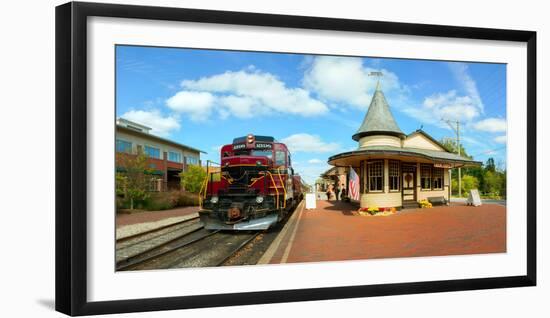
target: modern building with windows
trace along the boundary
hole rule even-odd
[[[417,202],[429,198],[443,198],[448,201],[450,196],[450,169],[454,168],[480,165],[480,163],[458,155],[452,152],[424,131],[419,129],[407,135],[400,130],[392,114],[389,106],[378,84],[364,120],[352,139],[358,142],[357,150],[337,154],[329,158],[328,163],[336,167],[353,168],[360,177],[360,207],[401,207],[418,206]]]
[[[151,134],[151,128],[119,117],[116,122],[116,151],[117,163],[122,156],[134,156],[140,153],[146,154],[150,170],[151,169],[153,178],[157,182],[152,182],[151,190],[158,191],[163,191],[169,189],[180,189],[180,179],[179,174],[187,169],[189,165],[201,165],[200,154],[205,152],[201,150],[167,139]],[[124,169],[117,164],[117,170],[121,171]]]

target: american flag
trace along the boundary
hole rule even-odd
[[[359,192],[359,177],[352,167],[350,167],[349,180],[349,187],[348,185],[349,191],[349,195],[350,199],[354,200],[358,200],[360,199]]]

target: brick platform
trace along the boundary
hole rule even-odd
[[[384,258],[487,253],[498,253],[506,251],[506,207],[487,203],[480,207],[460,205],[408,210],[389,216],[358,216],[351,213],[358,208],[352,204],[333,201],[317,201],[317,208],[313,210],[305,210],[300,206],[278,238],[263,258],[263,263],[277,263],[308,262]]]

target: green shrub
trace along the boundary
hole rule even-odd
[[[198,206],[199,204],[199,197],[197,194],[186,192],[180,192],[178,197],[177,204],[179,206],[185,207],[186,206]]]
[[[191,206],[199,206],[199,198],[197,194],[181,191],[168,191],[166,192],[161,192],[151,193],[147,199],[143,203],[141,207],[146,210],[153,211],[173,209],[173,208]]]
[[[462,177],[461,188],[462,188],[461,195],[464,197],[468,197],[469,194],[472,189],[478,189],[479,187],[479,181],[475,176],[467,175],[463,175]],[[458,188],[457,181],[458,180],[454,179],[451,181],[451,185],[453,190],[453,194],[457,194],[458,192]]]
[[[143,208],[146,210],[150,210],[154,211],[159,210],[164,210],[171,209],[177,206],[178,198],[177,192],[173,191],[163,192],[151,193],[148,198],[144,201]]]
[[[129,204],[129,200],[127,200],[120,196],[117,196],[116,199],[116,209],[118,210],[125,209],[129,209],[130,205]]]

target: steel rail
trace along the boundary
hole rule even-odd
[[[199,218],[198,214],[197,216],[187,219],[172,223],[156,228],[151,229],[146,231],[134,234],[124,237],[117,239],[116,238],[116,243],[120,243],[142,236],[156,232],[174,226],[180,225],[190,221],[195,220]]]
[[[167,250],[158,252],[146,257],[140,257],[155,250],[166,246],[173,242],[181,239],[199,230],[204,229],[202,227],[190,232],[162,244],[151,248],[144,251],[138,254],[121,261],[117,262],[116,271],[122,271],[127,270],[136,266],[173,252],[179,249],[190,245],[219,232],[219,230],[214,231],[195,239],[188,242],[176,245]]]
[[[247,239],[234,249],[225,257],[219,262],[215,265],[217,266],[221,266],[226,262],[239,251],[247,245],[260,234],[264,232],[256,232],[256,233],[251,236],[251,237]]]

